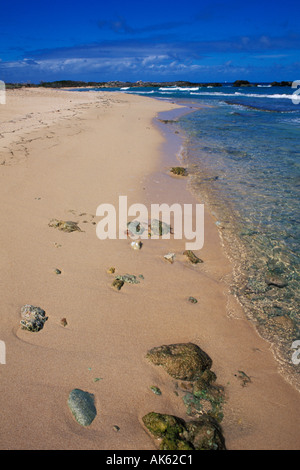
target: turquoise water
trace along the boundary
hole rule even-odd
[[[256,325],[262,336],[274,343],[276,355],[288,374],[292,375],[294,381],[298,382],[300,366],[291,364],[291,344],[300,337],[299,295],[300,291],[300,228],[299,223],[300,203],[300,112],[288,102],[285,111],[283,102],[269,104],[269,98],[252,99],[240,97],[234,101],[214,101],[214,105],[181,118],[180,123],[186,134],[186,153],[191,175],[191,185],[194,192],[208,204],[215,215],[228,251],[235,264],[235,277],[231,287]],[[278,282],[285,287],[268,284],[271,276]]]
[[[299,224],[300,204],[300,99],[296,105],[292,101],[294,89],[287,87],[272,87],[265,83],[257,87],[238,88],[225,84],[217,89],[204,87],[136,89],[130,88],[122,91],[178,102],[192,108],[193,112],[185,114],[174,125],[184,134],[183,162],[189,169],[190,188],[199,200],[208,204],[214,215],[227,251],[234,263],[234,278],[231,283],[231,291],[241,301],[247,315],[255,324],[260,334],[272,343],[274,352],[288,378],[298,387],[300,382],[300,366],[292,362],[292,342],[300,339],[299,295],[300,291],[300,228]],[[271,276],[276,285],[270,284]]]

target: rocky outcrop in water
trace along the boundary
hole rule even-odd
[[[250,83],[249,81],[245,80],[236,80],[233,84],[234,87],[252,87],[256,85]]]
[[[274,87],[274,86],[279,87],[291,87],[293,82],[291,81],[283,81],[279,82],[275,81],[271,83],[271,86]]]

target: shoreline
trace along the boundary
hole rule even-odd
[[[299,376],[297,366],[294,366],[289,362],[292,354],[290,347],[293,341],[292,337],[288,338],[291,334],[292,326],[292,321],[288,318],[284,317],[282,323],[280,321],[273,326],[276,326],[275,332],[271,332],[269,324],[265,325],[259,322],[259,314],[255,312],[255,307],[259,312],[259,308],[254,301],[247,300],[247,294],[246,287],[249,274],[247,276],[247,264],[251,264],[248,258],[255,262],[255,257],[238,236],[238,230],[241,230],[241,223],[234,219],[234,209],[225,207],[225,200],[221,199],[220,194],[214,194],[208,186],[200,187],[196,186],[194,179],[201,174],[201,171],[209,177],[211,170],[202,164],[196,173],[193,169],[190,173],[188,183],[188,189],[194,196],[196,200],[204,202],[213,216],[224,250],[232,265],[232,275],[228,281],[229,288],[233,293],[249,321],[254,325],[258,335],[269,344],[272,351],[280,372],[286,381],[299,392],[300,391]],[[184,134],[181,152],[186,153],[188,152],[187,138]],[[285,333],[288,344],[282,345],[280,335]],[[199,103],[193,110],[189,110],[188,114],[193,112],[199,110]],[[176,128],[182,132],[182,126],[180,126],[180,119]],[[169,125],[171,135],[172,127],[176,122],[176,118],[173,123]],[[188,156],[186,156],[186,166],[190,164]],[[180,99],[174,102],[181,105]],[[288,331],[283,331],[285,326]],[[298,338],[294,336],[294,341]],[[183,116],[180,114],[179,119]]]
[[[214,275],[224,286],[224,295],[226,298],[226,314],[227,318],[239,321],[245,321],[246,325],[245,331],[249,335],[250,343],[252,338],[252,351],[263,351],[259,348],[264,345],[264,349],[270,353],[264,367],[260,367],[264,374],[268,369],[268,373],[278,375],[278,386],[282,381],[292,392],[291,396],[294,396],[294,400],[295,411],[297,408],[297,402],[298,390],[295,384],[280,368],[280,363],[274,351],[272,342],[265,338],[256,328],[255,324],[247,314],[243,305],[238,297],[231,292],[231,288],[234,277],[234,260],[230,257],[229,248],[225,246],[222,232],[216,225],[217,218],[211,211],[206,205],[206,220],[209,219],[209,227],[210,231],[217,235],[213,242],[220,245],[223,259],[219,264],[218,269],[215,269]],[[179,125],[179,132],[180,136],[175,136],[172,126],[167,123],[159,123],[159,129],[163,132],[165,127],[164,135],[166,140],[161,154],[162,166],[161,170],[157,172],[155,178],[158,179],[158,175],[162,176],[162,180],[166,183],[166,172],[168,167],[180,165],[185,166],[185,162],[182,158],[182,151],[184,151],[184,142],[185,138]],[[175,191],[176,195],[176,200],[181,201],[181,204],[188,202],[195,204],[201,202],[193,190],[189,182],[185,182],[184,179],[172,176],[174,190],[175,185],[179,185],[179,192],[177,187]],[[232,430],[232,425],[231,421],[234,415],[233,406],[241,406],[240,397],[235,396],[233,401],[229,400],[225,406],[224,415],[224,423],[220,423],[224,429],[226,438],[226,433],[227,427]],[[176,113],[178,114],[177,118],[186,113],[182,110],[176,111],[170,112],[160,113],[160,117],[166,120],[176,120]],[[251,407],[255,408],[256,404],[248,403],[249,409],[244,411],[250,418],[251,411]],[[297,415],[294,420],[295,426],[295,430],[299,428],[299,416]],[[260,383],[255,393],[261,394],[263,388],[259,391],[262,384]],[[262,395],[264,400],[268,400],[266,389]],[[227,417],[226,415],[226,407],[231,408]],[[280,385],[275,393],[279,392],[278,397],[280,397]],[[166,192],[173,193],[170,189],[171,184]],[[264,445],[257,447],[260,449],[265,449]],[[280,401],[276,404],[285,406]],[[177,145],[177,153],[173,152]],[[237,422],[241,424],[243,417]],[[247,449],[253,449],[256,447],[251,446]],[[201,257],[202,249],[199,256]],[[275,448],[271,446],[270,449]]]
[[[266,342],[261,340],[232,298],[234,316],[226,317],[227,296],[223,276],[229,274],[231,267],[223,252],[211,214],[206,212],[208,241],[201,252],[204,263],[195,269],[187,264],[182,254],[183,245],[181,240],[146,240],[140,252],[132,251],[129,240],[97,240],[93,223],[96,206],[102,202],[116,203],[116,193],[129,195],[129,202],[196,202],[187,189],[185,180],[170,176],[167,170],[172,157],[164,153],[165,138],[153,125],[153,114],[177,106],[149,98],[102,93],[78,105],[76,114],[31,133],[25,144],[21,138],[21,151],[17,154],[15,142],[7,144],[13,150],[12,163],[2,166],[1,178],[6,177],[2,197],[8,203],[3,208],[2,271],[7,273],[6,285],[1,300],[6,316],[1,319],[1,339],[7,343],[7,365],[1,365],[3,425],[1,432],[1,448],[130,449],[156,449],[156,443],[144,430],[141,422],[142,416],[151,411],[174,414],[187,420],[185,405],[174,393],[174,382],[160,369],[152,366],[144,359],[148,349],[165,344],[194,342],[210,355],[218,381],[227,389],[222,426],[228,449],[296,449],[299,420],[297,409],[298,393],[279,376],[274,359]],[[89,428],[81,429],[71,416],[66,405],[67,394],[75,386],[95,393],[98,416]],[[19,330],[19,309],[25,302],[44,307],[49,318],[41,332],[34,334]],[[113,277],[105,271],[115,265],[117,273],[143,274],[144,279],[138,286],[126,286],[118,293],[110,288]],[[52,217],[77,219],[83,233],[65,234],[47,226]],[[252,380],[243,388],[235,374],[243,369]],[[162,257],[168,251],[176,252],[176,261],[171,266]],[[163,391],[158,398],[149,389],[154,384]],[[198,304],[192,305],[185,301],[190,294],[198,298]],[[53,275],[54,267],[62,270],[62,276]],[[66,317],[68,325],[62,328],[61,317]],[[36,436],[42,428],[44,432],[37,443]],[[114,424],[121,428],[117,434],[113,429]]]

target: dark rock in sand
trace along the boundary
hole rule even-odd
[[[190,262],[194,264],[203,263],[203,260],[202,260],[196,256],[193,252],[194,251],[188,250],[186,250],[182,253],[185,255],[186,255]]]
[[[177,344],[165,345],[153,348],[147,353],[146,358],[155,365],[162,366],[170,376],[179,380],[194,381],[200,378],[205,369],[211,369],[212,362],[211,358],[201,349],[196,345],[192,343],[181,343]]]
[[[85,426],[89,426],[93,421],[97,415],[97,411],[94,402],[94,396],[89,393],[79,389],[73,389],[69,395],[68,401],[68,405],[75,419],[80,425]]]
[[[20,321],[22,328],[32,332],[36,332],[40,331],[43,327],[48,318],[44,310],[38,307],[31,305],[24,305],[21,309],[21,314],[22,320]]]
[[[115,289],[119,290],[123,287],[124,283],[124,281],[119,279],[115,279],[112,284],[112,287],[117,288]]]

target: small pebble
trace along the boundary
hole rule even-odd
[[[175,255],[175,253],[169,253],[165,255],[164,254],[164,258],[171,263],[175,262],[174,261]]]
[[[161,390],[157,387],[155,386],[151,386],[150,388],[154,394],[159,395],[163,394],[162,393]]]
[[[142,242],[140,241],[135,241],[131,242],[131,247],[135,250],[140,250],[142,247]]]
[[[123,287],[124,283],[124,281],[122,280],[115,279],[112,284],[112,287],[117,288],[115,289],[119,290]]]
[[[117,432],[120,430],[120,427],[116,425],[114,425],[113,428],[114,431]]]
[[[58,275],[62,274],[61,273],[61,270],[57,269],[56,268],[54,272]]]
[[[67,322],[66,318],[62,318],[60,322],[62,326],[66,327],[67,326]]]
[[[195,298],[191,296],[188,298],[188,300],[190,303],[194,303],[194,304],[198,302],[199,301]]]

